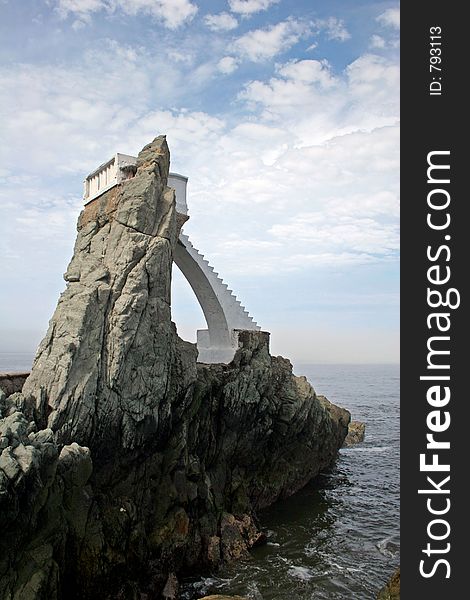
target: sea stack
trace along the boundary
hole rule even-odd
[[[133,175],[87,204],[79,218],[74,254],[64,278],[67,282],[23,390],[0,399],[0,598],[28,600],[84,600],[114,598],[160,598],[169,580],[174,582],[180,573],[211,567],[246,554],[261,538],[255,511],[297,491],[335,459],[347,433],[350,414],[319,397],[305,378],[293,376],[289,360],[269,355],[269,333],[255,330],[239,331],[236,355],[229,364],[198,364],[196,345],[181,340],[171,319],[171,269],[178,236],[174,190],[167,186],[170,158],[165,136],[160,136],[141,150]]]

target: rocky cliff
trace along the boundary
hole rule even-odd
[[[229,365],[197,365],[197,347],[180,339],[171,320],[170,297],[172,256],[177,237],[174,192],[168,188],[169,154],[165,138],[161,135],[139,153],[136,176],[89,203],[80,215],[74,255],[65,275],[67,283],[22,391],[0,399],[0,597],[11,600],[50,599],[160,598],[169,574],[210,567],[243,555],[262,538],[256,523],[256,510],[296,491],[333,460],[346,435],[350,414],[316,395],[306,379],[293,376],[290,362],[269,354],[269,334],[262,332],[240,332],[240,348]]]

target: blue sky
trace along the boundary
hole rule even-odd
[[[263,328],[272,332],[272,350],[301,362],[398,362],[398,326],[399,12],[397,2],[250,0],[206,1],[188,0],[0,0],[3,15],[0,27],[0,104],[2,137],[0,171],[0,351],[32,351],[44,333],[64,283],[62,277],[72,253],[84,176],[116,152],[135,154],[157,134],[166,133],[174,170],[189,176],[188,199],[191,218],[184,229],[195,245],[205,254]],[[176,272],[173,287],[173,315],[182,336],[191,340],[205,322],[185,280]]]

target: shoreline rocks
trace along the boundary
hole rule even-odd
[[[23,389],[0,400],[0,439],[3,446],[0,465],[0,598],[85,600],[146,597],[159,599],[164,591],[170,599],[180,573],[210,568],[245,555],[250,547],[263,541],[256,517],[257,510],[296,492],[334,461],[347,433],[350,414],[317,395],[305,378],[293,375],[290,361],[270,355],[268,332],[240,331],[240,347],[230,364],[197,365],[197,347],[180,339],[171,320],[170,298],[172,255],[177,239],[174,191],[167,187],[169,152],[164,136],[159,136],[138,155],[136,176],[90,202],[80,214],[74,254],[65,277],[67,283]]]
[[[363,442],[365,438],[365,434],[366,424],[362,422],[358,421],[350,421],[348,428],[348,433],[344,441],[343,447],[349,447],[359,443]]]

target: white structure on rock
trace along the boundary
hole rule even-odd
[[[136,158],[125,154],[116,153],[111,159],[101,165],[86,177],[84,184],[84,198],[86,204],[113,187],[134,176],[136,169]]]
[[[260,330],[260,328],[244,307],[203,256],[193,245],[187,236],[180,229],[179,238],[174,253],[174,261],[189,283],[194,292],[203,311],[207,324],[207,330],[197,330],[198,361],[206,363],[227,363],[231,361],[238,346],[238,330]],[[136,157],[117,153],[114,157],[93,171],[85,180],[84,198],[86,205],[113,187],[120,184],[133,177],[136,171]],[[175,189],[178,223],[183,224],[189,218],[186,197],[188,177],[175,173],[169,173],[168,185]]]

